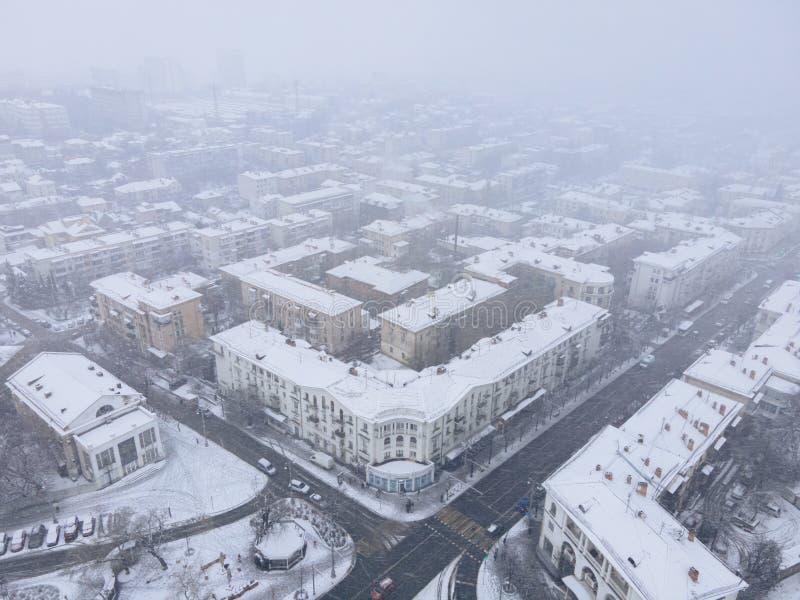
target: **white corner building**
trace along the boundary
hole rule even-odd
[[[165,457],[156,416],[144,407],[145,397],[81,354],[44,352],[38,355],[11,376],[5,383],[12,395],[17,410],[33,427],[58,440],[61,450],[60,465],[73,480],[81,475],[100,489],[149,464]]]

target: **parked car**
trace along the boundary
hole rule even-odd
[[[27,539],[27,531],[24,529],[20,529],[15,532],[12,537],[9,548],[11,552],[17,552],[21,551],[24,547]]]
[[[63,531],[64,541],[68,543],[73,541],[77,538],[78,534],[79,523],[77,517],[72,516],[65,523],[63,527]]]
[[[320,504],[324,501],[321,495],[317,493],[312,493],[309,497],[310,500],[318,504]]]
[[[28,541],[28,549],[35,549],[41,547],[44,541],[44,539],[47,533],[47,528],[42,524],[40,524],[31,528]]]
[[[518,511],[524,514],[528,512],[530,502],[529,498],[526,497],[521,499],[517,502],[516,507]]]
[[[4,555],[8,547],[9,539],[5,532],[0,531],[0,556]]]
[[[332,457],[324,453],[320,452],[315,452],[311,454],[310,459],[311,461],[325,469],[330,470],[334,465],[334,461]]]
[[[499,525],[495,523],[491,523],[487,528],[486,530],[489,534],[494,536],[495,535],[499,533],[500,527]]]
[[[310,493],[310,488],[308,484],[296,479],[292,479],[289,483],[289,487],[292,491],[306,495]]]
[[[81,533],[83,537],[89,537],[93,535],[95,530],[95,524],[96,520],[94,516],[91,516],[87,519],[83,520],[81,528]]]
[[[54,524],[48,529],[45,544],[48,547],[53,547],[57,545],[60,537],[61,527],[59,524]]]
[[[747,492],[747,488],[743,483],[737,482],[733,487],[730,493],[731,497],[737,500],[742,500],[745,496]]]
[[[371,589],[370,596],[373,600],[383,600],[391,595],[394,591],[396,586],[393,579],[387,577],[374,584]]]
[[[653,354],[649,354],[644,357],[640,360],[639,366],[643,368],[647,368],[650,365],[655,361],[655,357]]]
[[[21,332],[24,337],[29,337],[31,336],[31,332],[27,329],[22,329]]]
[[[265,473],[271,476],[275,475],[277,471],[276,467],[268,460],[265,458],[260,458],[257,462],[257,467]]]
[[[196,410],[196,414],[201,415],[208,416],[211,412],[209,408],[204,406],[199,406]]]

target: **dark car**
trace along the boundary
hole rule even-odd
[[[77,517],[68,518],[63,527],[63,533],[64,541],[68,543],[74,541],[78,537],[79,529],[79,523]]]
[[[41,524],[33,527],[30,531],[28,542],[28,548],[33,549],[41,547],[44,541],[47,531],[46,527]]]
[[[524,514],[528,512],[530,502],[529,498],[522,498],[517,502],[516,507],[518,511]]]

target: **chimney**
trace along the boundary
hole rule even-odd
[[[597,464],[595,467],[595,471],[599,471],[598,472],[602,470],[602,468],[600,464]]]
[[[645,466],[649,466],[650,462],[650,461],[649,457],[648,457],[644,459],[644,462]]]
[[[693,438],[690,438],[687,443],[687,447],[689,451],[693,451],[694,447],[694,442]]]
[[[765,355],[762,359],[762,363],[765,365],[768,364],[768,359]]]
[[[695,538],[695,528],[694,530],[693,528],[689,530],[687,538],[689,542],[694,542]]]
[[[690,567],[688,574],[693,583],[697,583],[699,579],[699,571],[694,567]]]
[[[705,422],[701,422],[699,425],[698,429],[704,436],[708,436],[709,430],[709,424]]]
[[[696,395],[699,397],[702,397],[702,391],[701,389],[697,389],[696,391]]]
[[[736,366],[735,359],[734,361],[733,359],[729,361],[730,366],[734,367]]]
[[[631,484],[632,482],[632,475],[628,474],[626,477],[626,484]]]
[[[557,301],[557,306],[563,306],[564,304],[564,302],[563,297],[559,297]]]
[[[655,472],[655,476],[659,478],[663,477],[662,476],[662,468],[660,467],[656,467]]]
[[[637,484],[636,491],[636,493],[644,497],[647,495],[648,486],[647,482],[641,481]]]
[[[719,414],[724,416],[726,413],[726,405],[724,404],[720,404],[719,409]]]
[[[678,413],[682,418],[687,419],[688,417],[688,412],[684,409],[682,408],[678,410]]]
[[[749,375],[750,379],[754,380],[755,378],[755,370],[752,370],[751,368]]]
[[[664,428],[666,431],[670,431],[671,430],[671,426],[669,422],[667,422],[664,424]]]
[[[610,472],[605,472],[604,476],[606,480],[613,481],[613,473],[609,471]]]

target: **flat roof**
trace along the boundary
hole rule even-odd
[[[636,262],[667,270],[678,271],[688,271],[698,266],[711,257],[725,251],[733,250],[740,242],[725,238],[700,238],[692,240],[683,241],[669,250],[662,252],[645,252],[633,260]]]
[[[380,319],[412,331],[420,331],[428,327],[433,326],[484,302],[501,295],[506,292],[505,288],[489,282],[472,278],[463,278],[420,298],[412,299],[379,315]]]
[[[271,269],[276,269],[283,265],[308,257],[327,253],[338,254],[350,251],[356,248],[355,244],[336,238],[311,238],[299,244],[280,249],[220,267],[220,271],[229,275],[239,278],[251,273]]]
[[[157,426],[155,415],[138,405],[134,410],[119,416],[110,421],[97,426],[76,436],[82,446],[90,450],[104,446],[126,435],[131,435],[138,430],[148,425]]]
[[[327,271],[327,274],[340,278],[349,278],[367,284],[376,290],[389,295],[397,294],[414,285],[427,281],[430,275],[417,270],[399,271],[389,269],[380,265],[381,259],[369,256],[365,256],[355,260],[346,262]]]
[[[780,314],[800,311],[800,281],[788,280],[783,282],[780,286],[763,299],[759,306],[759,310],[764,310],[776,314]]]
[[[188,301],[199,299],[203,296],[191,287],[191,281],[187,275],[185,284],[177,275],[160,280],[150,280],[130,272],[121,272],[92,281],[90,285],[94,290],[135,311],[142,311],[146,308],[165,310]]]
[[[244,283],[263,290],[272,292],[296,303],[327,315],[334,316],[360,307],[362,303],[357,300],[336,292],[277,271],[266,270],[254,272],[241,278]]]
[[[719,388],[724,389],[749,398],[753,398],[763,386],[771,374],[771,368],[749,356],[742,357],[720,349],[712,349],[702,355],[689,367],[684,372],[685,376],[700,380]]]

